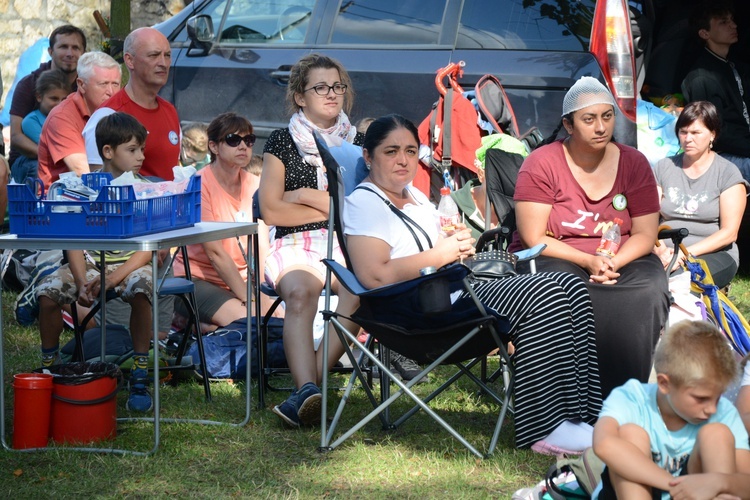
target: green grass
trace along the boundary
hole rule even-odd
[[[554,459],[525,450],[516,450],[512,443],[512,418],[505,426],[495,455],[485,460],[477,459],[421,412],[396,431],[383,431],[376,419],[333,452],[319,453],[320,429],[286,430],[268,409],[257,410],[254,404],[250,422],[243,427],[163,423],[158,453],[149,457],[79,453],[57,447],[44,452],[23,453],[0,450],[0,497],[7,498],[95,497],[100,498],[192,497],[205,498],[245,497],[282,498],[509,498],[516,489],[537,483]],[[161,387],[162,416],[241,421],[244,415],[244,384],[213,383],[214,403],[205,403],[201,384],[191,380]],[[487,446],[499,407],[477,396],[467,383],[439,398],[435,403],[445,417],[483,451]],[[13,297],[3,294],[5,362],[6,429],[12,429],[12,374],[28,370],[38,365],[38,333],[36,328],[19,328],[9,310]],[[114,447],[146,451],[152,447],[153,425],[145,422],[119,423]],[[743,313],[750,316],[750,279],[742,275],[735,280],[730,296]],[[345,421],[350,422],[369,408],[363,392],[354,391]],[[270,392],[267,398],[269,407],[283,400],[285,392]],[[126,416],[124,392],[118,397],[118,416]],[[427,391],[434,382],[418,386],[418,391]]]

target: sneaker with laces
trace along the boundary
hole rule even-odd
[[[147,387],[149,382],[148,375],[148,371],[144,369],[135,369],[131,371],[130,386],[130,393],[125,407],[130,411],[146,412],[152,409],[153,405],[152,397]]]
[[[291,428],[298,428],[300,425],[299,417],[297,411],[297,391],[294,391],[284,402],[274,407],[272,410],[275,414],[281,418],[285,425]]]
[[[403,380],[409,381],[418,376],[422,369],[416,362],[398,353],[391,351],[390,360],[391,369],[399,374]],[[427,377],[423,377],[417,382],[420,383],[427,382]]]
[[[301,425],[311,426],[320,423],[321,418],[322,394],[319,388],[313,382],[307,382],[298,392],[298,401],[297,414]]]

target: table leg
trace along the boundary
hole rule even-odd
[[[107,291],[106,288],[106,269],[105,252],[101,250],[99,267],[100,271],[100,300],[101,310],[100,333],[101,343],[100,360],[106,360],[106,300]],[[78,324],[78,318],[74,318],[74,324]],[[83,356],[80,361],[85,361],[85,356]],[[81,327],[85,329],[87,325],[81,325]],[[83,345],[83,338],[81,338],[81,343]],[[81,350],[84,347],[81,345]]]
[[[4,342],[3,327],[4,323],[2,303],[2,281],[0,278],[0,440],[2,443],[3,448],[10,450],[11,448],[6,441],[5,422],[5,388],[6,386],[4,380]],[[4,269],[6,253],[3,251],[3,259],[0,263],[0,269]]]
[[[153,417],[154,423],[154,446],[150,453],[155,453],[158,449],[160,437],[160,418],[159,355],[159,344],[158,340],[159,322],[159,300],[157,287],[158,267],[158,250],[152,250],[152,296],[151,300],[152,306],[152,321],[153,349],[154,353],[153,358],[153,379],[154,383],[153,394],[154,413]]]

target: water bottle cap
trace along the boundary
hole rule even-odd
[[[621,225],[623,224],[623,220],[619,218],[615,218],[614,221],[615,224]]]
[[[445,186],[441,188],[440,191],[441,196],[446,196],[450,195],[451,191],[449,187]]]

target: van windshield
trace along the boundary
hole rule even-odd
[[[588,51],[596,0],[475,0],[464,3],[457,39],[457,49],[507,49],[530,50],[575,51]]]

